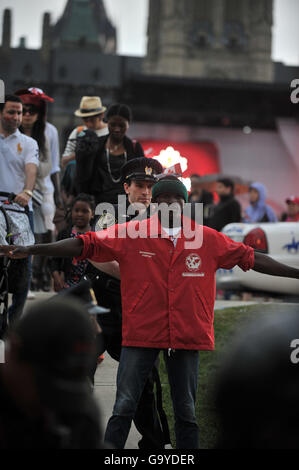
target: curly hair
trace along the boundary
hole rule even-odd
[[[83,202],[86,202],[90,207],[93,213],[95,209],[95,198],[91,195],[84,193],[79,193],[72,202],[70,209],[71,210],[72,210],[77,201]]]

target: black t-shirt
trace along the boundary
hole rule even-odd
[[[97,137],[94,131],[86,130],[82,137],[78,138],[76,146],[76,165],[75,190],[76,194],[83,192],[94,196],[97,204],[103,202],[108,202],[112,204],[118,204],[117,196],[124,193],[123,185],[120,180],[120,171],[125,162],[131,159],[143,157],[144,155],[143,149],[140,143],[125,136],[123,140],[123,144],[125,149],[125,154],[118,156],[114,156],[109,153],[107,159],[106,143],[109,136]]]
[[[126,153],[119,155],[114,155],[104,150],[99,157],[98,162],[97,170],[99,181],[102,181],[101,188],[101,194],[98,195],[97,200],[98,203],[103,202],[109,202],[113,204],[117,204],[118,200],[118,195],[125,194],[122,181],[121,180],[121,169],[127,160],[127,155]]]
[[[241,207],[238,201],[232,196],[227,196],[221,198],[219,203],[213,208],[212,215],[208,220],[207,223],[208,226],[220,232],[224,226],[230,223],[237,223],[241,222]]]

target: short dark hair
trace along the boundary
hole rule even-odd
[[[71,211],[76,203],[76,202],[80,201],[85,202],[89,205],[92,211],[94,212],[95,208],[95,198],[91,195],[85,193],[81,193],[76,196],[71,205]]]
[[[7,94],[6,96],[5,94],[5,99],[4,103],[0,103],[0,112],[2,112],[6,103],[6,102],[11,101],[9,102],[14,102],[21,103],[23,106],[23,103],[20,97],[16,95],[11,94]]]
[[[111,105],[108,110],[106,115],[106,119],[108,119],[113,116],[120,116],[127,120],[129,123],[132,119],[132,114],[131,110],[128,105],[122,104],[117,103],[112,105]]]
[[[219,183],[221,183],[226,187],[230,187],[232,192],[234,192],[234,188],[235,186],[233,181],[231,180],[233,179],[227,178],[221,178],[217,179],[218,184]]]

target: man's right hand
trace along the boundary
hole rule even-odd
[[[30,200],[30,196],[26,193],[22,192],[15,196],[14,202],[18,204],[22,207],[23,207],[27,206]]]
[[[7,256],[10,258],[15,259],[19,259],[28,257],[30,255],[29,251],[29,247],[21,246],[1,245],[0,246],[0,256]]]

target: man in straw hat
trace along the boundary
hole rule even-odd
[[[62,167],[66,167],[68,163],[73,162],[75,163],[75,154],[76,140],[79,133],[86,129],[91,129],[100,137],[108,134],[107,124],[103,122],[103,119],[106,107],[102,105],[101,98],[96,96],[83,96],[80,103],[80,107],[74,113],[75,116],[82,118],[83,124],[73,130],[69,137],[63,154],[61,163]]]
[[[121,275],[122,307],[123,326],[122,331],[122,349],[117,380],[117,395],[112,416],[108,423],[105,440],[117,448],[124,448],[133,417],[147,377],[162,349],[170,384],[175,417],[176,447],[183,449],[196,449],[199,445],[199,434],[195,410],[199,363],[199,350],[214,350],[213,312],[215,297],[215,274],[218,268],[231,269],[238,265],[244,272],[250,269],[266,274],[299,279],[299,269],[284,265],[242,243],[236,242],[215,230],[192,221],[182,213],[184,204],[188,198],[187,190],[183,183],[175,177],[165,176],[152,187],[152,200],[158,204],[157,212],[148,219],[120,224],[98,232],[90,232],[75,238],[52,244],[23,247],[0,246],[0,254],[18,258],[34,254],[62,256],[75,256],[79,260],[87,258],[97,262],[108,262],[115,259],[119,262]],[[138,227],[139,237],[134,236]]]

